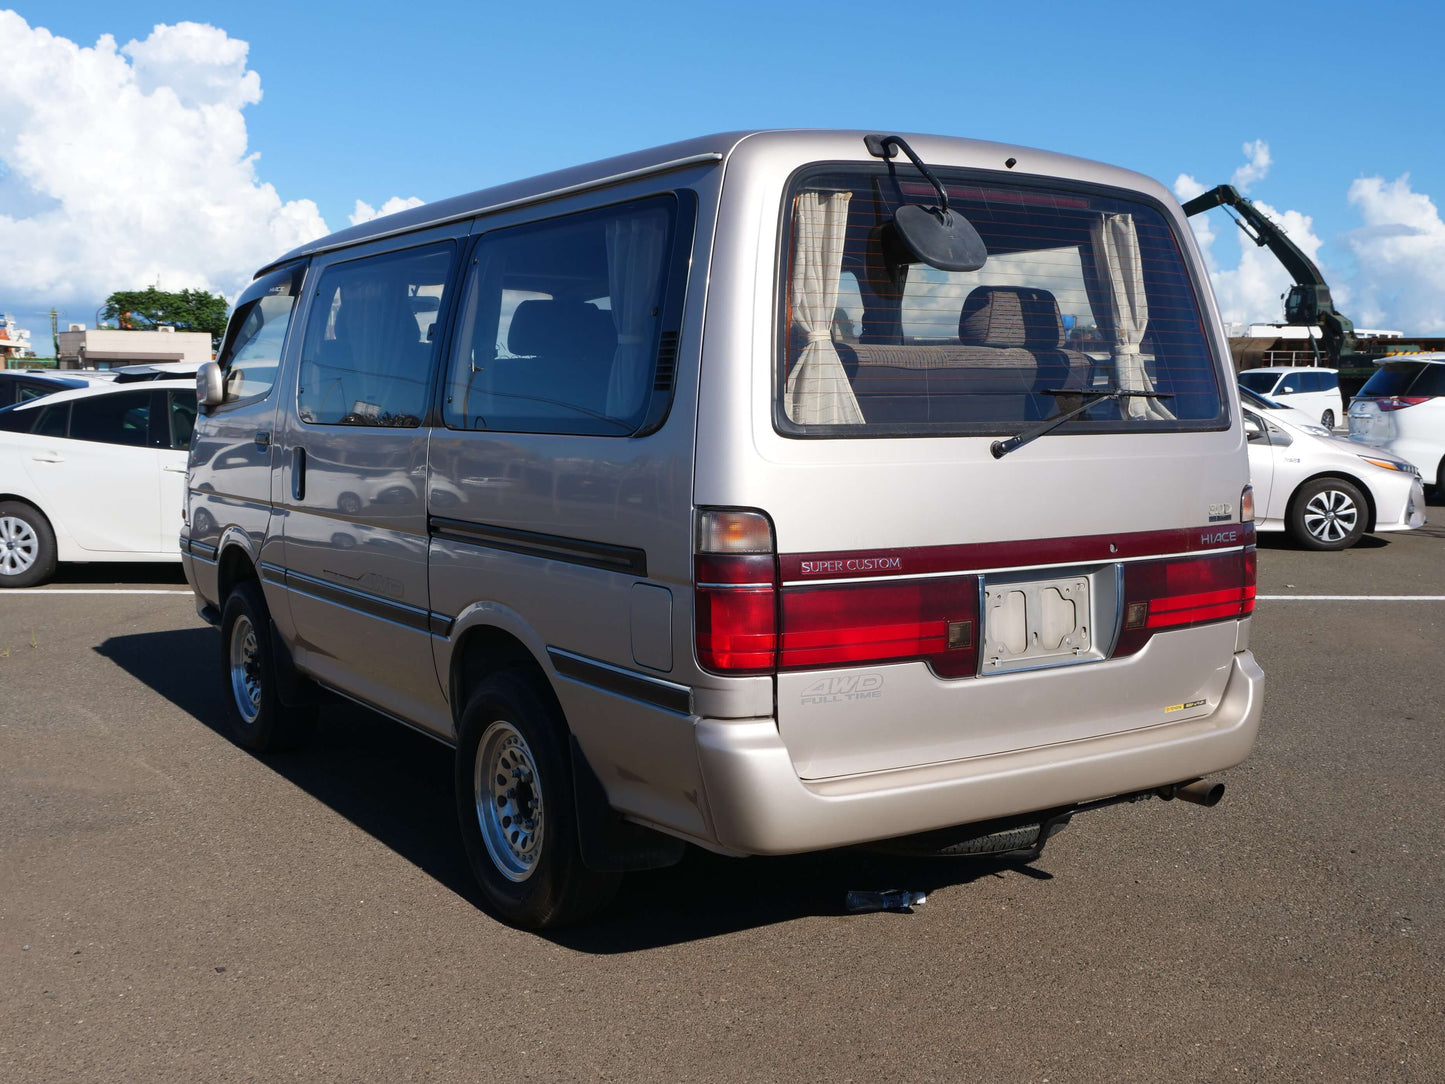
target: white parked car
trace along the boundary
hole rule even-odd
[[[1386,357],[1376,362],[1377,369],[1350,404],[1350,438],[1383,448],[1410,461],[1418,468],[1424,478],[1445,494],[1445,351]]]
[[[1331,436],[1332,432],[1317,423],[1308,414],[1253,391],[1241,384],[1239,390],[1241,401],[1245,408],[1256,410],[1266,417],[1279,417],[1304,430],[1318,436]]]
[[[1338,373],[1336,369],[1307,367],[1271,367],[1246,370],[1238,375],[1239,383],[1250,390],[1302,411],[1327,429],[1332,430],[1345,419],[1344,404],[1338,381]]]
[[[182,524],[187,456],[196,414],[196,394],[191,382],[169,380],[140,384],[98,384],[58,393],[0,410],[0,588],[34,586],[51,576],[58,561],[179,561],[178,537]]]
[[[1414,529],[1425,524],[1425,500],[1421,479],[1413,465],[1390,452],[1335,437],[1315,435],[1278,416],[1267,416],[1246,407],[1243,412],[1248,439],[1251,477],[1255,498],[1255,524],[1258,531],[1286,531],[1305,548],[1336,551],[1354,545],[1363,534]]]

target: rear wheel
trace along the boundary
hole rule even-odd
[[[301,745],[311,734],[317,710],[312,705],[289,707],[280,700],[276,662],[271,641],[269,614],[258,582],[245,579],[234,588],[224,604],[221,621],[222,657],[229,720],[234,740],[244,748],[259,753],[280,751]]]
[[[46,517],[31,505],[17,501],[0,502],[0,588],[22,588],[37,585],[49,579],[56,567],[56,546],[53,532]]]
[[[1364,533],[1368,512],[1364,497],[1357,485],[1339,478],[1321,478],[1305,483],[1296,494],[1290,512],[1289,525],[1292,536],[1306,548],[1321,550],[1341,550],[1354,545]]]
[[[1321,425],[1325,428],[1334,431],[1336,419],[1335,413],[1331,410],[1326,410],[1321,417]]]
[[[609,902],[621,880],[616,874],[596,874],[581,861],[565,723],[550,698],[524,675],[505,671],[486,680],[473,693],[461,718],[455,773],[456,802],[461,832],[471,868],[490,909],[505,921],[529,928],[557,927],[581,918]]]

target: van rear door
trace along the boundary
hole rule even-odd
[[[939,271],[903,250],[889,223],[901,202],[930,202],[931,187],[881,165],[826,165],[798,173],[788,197],[771,431],[758,439],[768,469],[757,472],[748,502],[773,516],[777,551],[777,719],[797,769],[804,778],[832,777],[1045,746],[1208,715],[1220,700],[1234,655],[1238,620],[1252,608],[1253,529],[1238,520],[1247,467],[1239,426],[1232,425],[1226,379],[1207,335],[1194,275],[1163,206],[1145,197],[1076,185],[1014,184],[942,170],[952,212],[967,215],[988,246],[988,263],[974,272]],[[1070,419],[1009,452],[1008,437],[1041,433],[1071,413]]]

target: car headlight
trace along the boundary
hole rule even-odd
[[[1418,471],[1413,465],[1406,462],[1361,455],[1359,458],[1371,464],[1384,469],[1418,475]]]

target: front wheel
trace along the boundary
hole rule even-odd
[[[1354,545],[1364,533],[1367,520],[1367,508],[1364,496],[1355,484],[1338,478],[1321,478],[1308,482],[1300,488],[1292,504],[1289,523],[1291,535],[1304,547],[1317,550],[1341,550]]]
[[[17,501],[0,502],[0,588],[26,588],[45,582],[53,574],[56,564],[56,546],[53,532],[46,517],[31,505]]]
[[[244,580],[234,588],[224,603],[221,620],[222,658],[228,713],[233,739],[245,749],[258,753],[275,752],[296,747],[309,737],[317,713],[312,705],[289,707],[280,700],[277,669],[270,634],[270,618],[261,589],[256,580]]]
[[[1327,429],[1333,431],[1335,427],[1336,417],[1332,410],[1326,410],[1321,417],[1321,425]]]
[[[575,921],[609,902],[621,880],[616,874],[600,874],[588,869],[581,859],[565,724],[550,698],[524,675],[505,671],[484,681],[471,696],[461,718],[455,768],[455,795],[460,827],[470,866],[490,909],[503,920],[527,928],[549,928]]]

